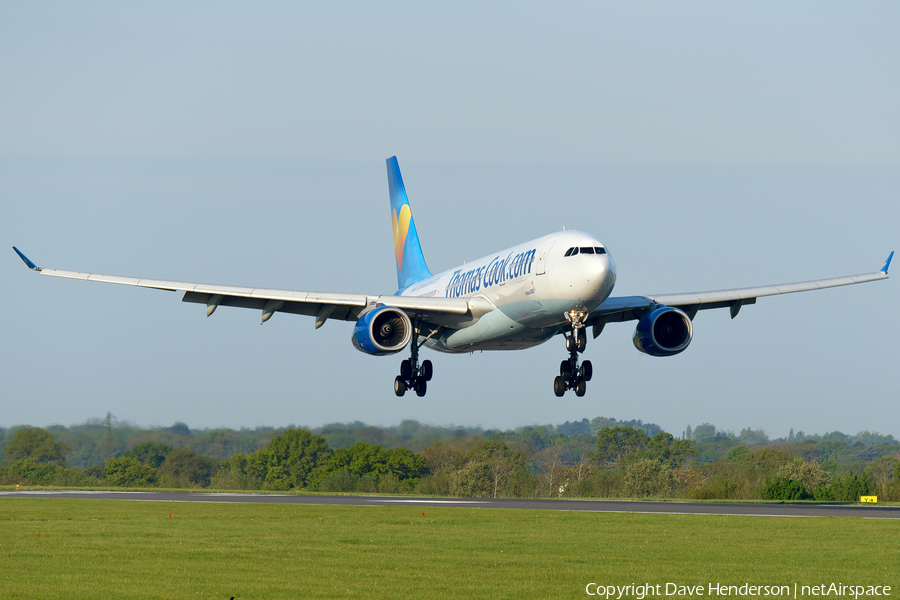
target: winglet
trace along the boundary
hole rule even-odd
[[[886,261],[884,265],[881,269],[880,272],[887,274],[888,272],[889,267],[894,254],[894,251],[892,251]]]
[[[13,249],[29,268],[36,271],[41,271],[42,269],[38,267],[30,260],[20,251],[13,245]]]

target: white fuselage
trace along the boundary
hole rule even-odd
[[[470,352],[478,350],[501,350],[528,348],[544,342],[567,326],[566,313],[570,311],[591,311],[602,303],[611,293],[616,279],[615,262],[597,238],[582,232],[571,231],[552,234],[487,256],[483,258],[443,272],[399,292],[402,296],[479,298],[489,309],[479,318],[447,327],[426,342],[427,347],[446,352]],[[569,252],[573,248],[579,248],[577,253]]]

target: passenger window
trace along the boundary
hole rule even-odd
[[[565,256],[568,257],[572,255],[575,248],[570,248],[566,251]]]
[[[582,254],[594,254],[594,250],[593,247],[583,247],[579,249]]]
[[[601,247],[595,247],[594,249],[596,254],[606,254],[606,252],[605,248]]]

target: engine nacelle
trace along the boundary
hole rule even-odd
[[[405,348],[409,343],[412,337],[413,326],[410,319],[403,311],[392,307],[380,307],[364,314],[357,321],[352,336],[352,342],[355,348],[365,353],[378,356],[394,354]]]
[[[646,315],[638,322],[633,338],[633,342],[636,348],[642,352],[654,356],[671,356],[679,353],[686,349],[692,340],[692,324],[690,318],[679,309],[671,307],[660,307]]]

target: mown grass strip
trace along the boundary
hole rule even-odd
[[[893,597],[900,597],[900,521],[847,518],[780,518],[629,514],[405,507],[344,507],[254,504],[212,504],[0,498],[0,598],[183,598],[585,598],[585,584],[676,583],[680,585],[737,584],[817,584],[834,582],[894,586]]]

